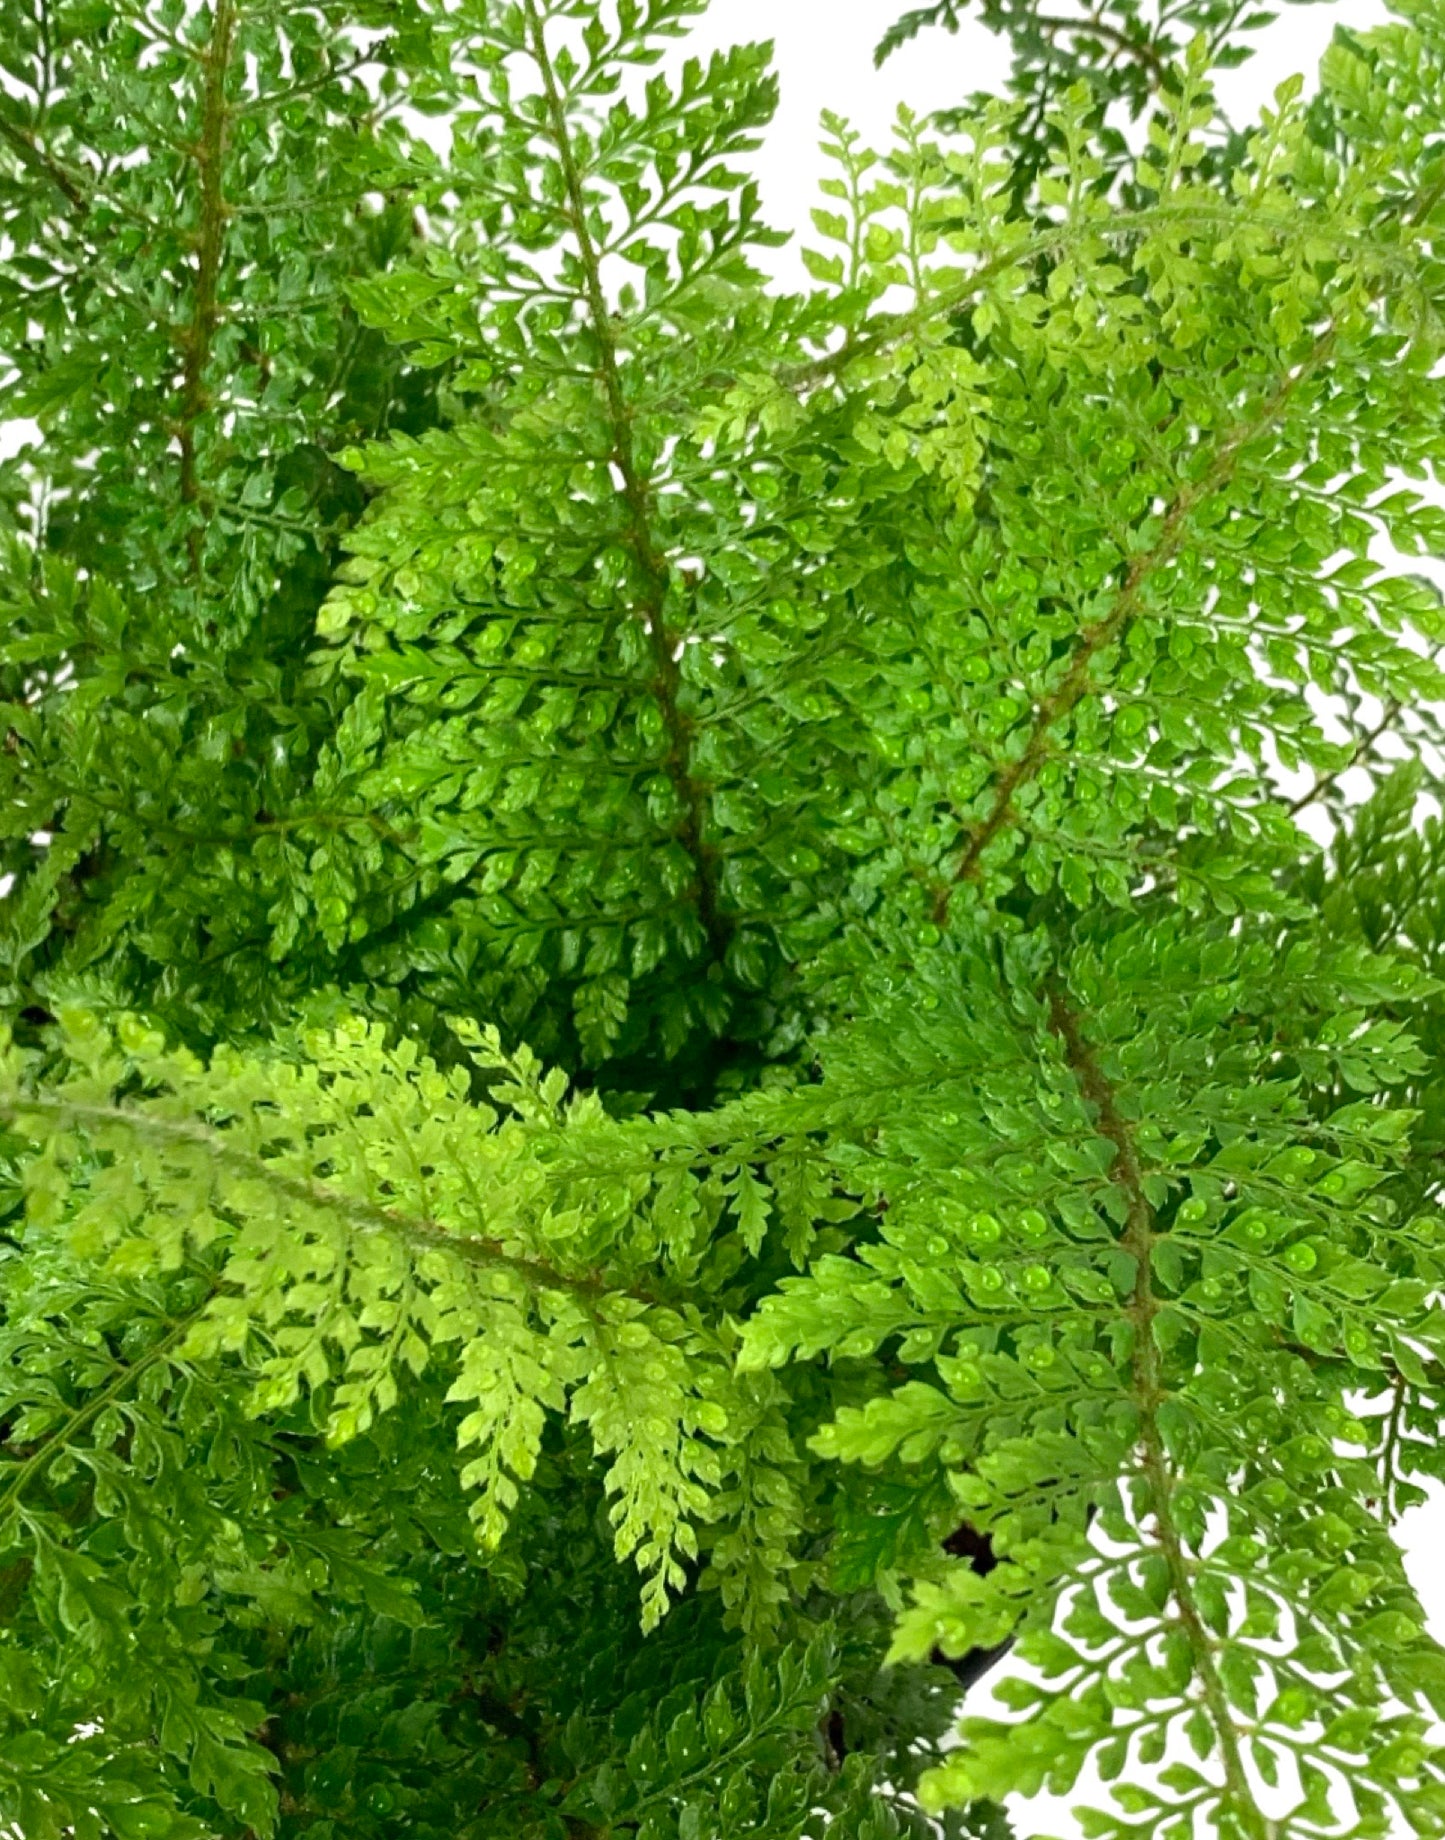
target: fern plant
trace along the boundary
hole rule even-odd
[[[0,1818],[29,1835],[451,1834],[687,1840],[1002,1836],[1029,1796],[1101,1776],[1113,1802],[1080,1815],[1091,1835],[1270,1840],[1445,1831],[1445,1672],[1391,1530],[1441,1468],[1439,821],[1441,599],[1409,558],[1441,555],[1442,416],[1445,13],[1426,0],[1330,49],[1313,103],[1297,81],[1221,151],[1210,74],[1233,40],[1155,46],[1145,144],[1127,158],[1088,81],[996,99],[871,151],[835,117],[806,298],[770,289],[755,258],[774,241],[747,170],[774,100],[763,50],[687,59],[692,0],[289,8],[4,2],[2,388],[42,433],[6,470],[4,1256],[0,1263]],[[1010,1650],[990,1717],[961,1699]]]

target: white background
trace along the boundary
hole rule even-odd
[[[823,162],[818,151],[818,116],[825,107],[847,116],[873,146],[883,147],[900,100],[920,112],[957,103],[976,88],[1000,88],[1009,68],[1005,47],[976,24],[967,24],[956,38],[931,29],[875,71],[872,50],[885,28],[914,0],[716,0],[688,48],[703,50],[743,40],[773,38],[782,85],[780,112],[766,145],[756,158],[768,214],[777,227],[807,232]],[[1249,121],[1281,81],[1299,69],[1311,76],[1337,22],[1363,29],[1387,17],[1381,0],[1336,0],[1335,4],[1285,7],[1276,25],[1255,36],[1260,48],[1252,62],[1222,77],[1219,85],[1227,110],[1236,121]],[[1407,1515],[1401,1529],[1410,1569],[1438,1637],[1445,1641],[1445,1499]],[[1097,1784],[1084,1783],[1062,1803],[1040,1798],[1013,1810],[1020,1835],[1044,1832],[1070,1840],[1081,1831],[1068,1812],[1068,1801],[1082,1799],[1107,1806]],[[778,273],[791,282],[798,277],[795,247],[777,260]]]

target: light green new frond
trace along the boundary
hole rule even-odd
[[[611,1510],[619,1557],[634,1555],[648,1576],[643,1599],[644,1623],[651,1627],[684,1579],[683,1562],[698,1553],[694,1522],[706,1513],[710,1486],[719,1480],[717,1456],[700,1433],[726,1429],[726,1417],[715,1404],[696,1399],[695,1382],[672,1323],[646,1324],[639,1311],[622,1304],[596,1325],[585,1379],[572,1397],[572,1415],[588,1429],[597,1451],[609,1460],[608,1489],[615,1498]]]
[[[34,1226],[62,1229],[72,1254],[125,1277],[175,1269],[189,1253],[219,1259],[214,1293],[183,1339],[190,1359],[235,1354],[256,1375],[255,1411],[284,1412],[303,1391],[327,1393],[329,1437],[340,1443],[367,1431],[439,1358],[455,1369],[448,1400],[468,1408],[458,1425],[463,1485],[479,1490],[473,1513],[483,1545],[495,1548],[536,1465],[548,1414],[587,1428],[613,1494],[617,1551],[648,1573],[643,1614],[654,1622],[697,1551],[696,1523],[710,1517],[723,1474],[717,1446],[730,1444],[729,1387],[719,1348],[686,1327],[624,1257],[615,1280],[597,1270],[575,1208],[561,1206],[546,1163],[561,1130],[560,1086],[525,1053],[509,1058],[487,1033],[472,1031],[498,1106],[472,1101],[466,1069],[444,1074],[407,1044],[388,1050],[380,1030],[360,1023],[309,1036],[305,1057],[218,1052],[208,1069],[135,1023],[122,1028],[118,1046],[86,1013],[71,1013],[64,1045],[76,1070],[68,1080],[29,1090],[14,1062],[6,1114],[36,1138],[38,1153],[26,1166],[27,1209]],[[748,1489],[746,1462],[733,1486]]]

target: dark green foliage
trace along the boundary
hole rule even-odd
[[[5,927],[6,984],[22,1007],[63,943],[69,965],[102,965],[119,990],[155,1002],[204,1040],[246,1018],[280,1020],[270,992],[298,987],[280,968],[291,883],[301,877],[317,903],[329,898],[325,842],[351,815],[317,803],[316,768],[342,710],[304,685],[305,657],[338,532],[355,517],[362,498],[334,455],[345,441],[429,420],[431,391],[349,307],[346,283],[395,259],[416,236],[402,149],[360,77],[348,27],[370,22],[365,8],[232,4],[199,21],[183,9],[14,1],[0,24],[6,69],[21,91],[0,99],[0,228],[18,252],[0,271],[0,343],[11,371],[5,412],[39,420],[46,438],[7,471],[0,514],[5,615],[5,868],[22,879]],[[393,108],[405,92],[392,75],[381,85]]]
[[[1441,1465],[1442,849],[1439,796],[1441,600],[1409,558],[1444,550],[1445,390],[1445,16],[1436,2],[1330,50],[1317,103],[1289,84],[1253,134],[1220,134],[1209,71],[1237,55],[1234,13],[988,14],[1020,47],[1014,94],[870,151],[835,117],[806,299],[770,290],[750,161],[774,102],[762,49],[688,63],[680,40],[702,0],[157,5],[0,0],[0,414],[34,417],[44,437],[1,472],[5,845],[0,1324],[0,1818],[29,1836],[478,1840],[1006,1840],[1005,1799],[1071,1789],[1087,1764],[1116,1790],[1090,1835],[1273,1840],[1445,1832],[1445,1676],[1391,1530]],[[1013,1647],[995,1717],[960,1716],[962,1688]],[[1100,117],[1111,98],[1149,118],[1136,155]]]
[[[1058,126],[1051,118],[1062,97],[1077,86],[1088,93],[1094,107],[1096,131],[1111,179],[1127,168],[1128,146],[1118,115],[1137,122],[1175,78],[1174,69],[1193,41],[1203,43],[1210,66],[1224,71],[1247,62],[1255,52],[1249,36],[1277,22],[1278,12],[1247,0],[1097,0],[1097,4],[1038,4],[1038,0],[981,0],[975,15],[967,0],[930,0],[929,4],[908,8],[886,32],[874,52],[877,65],[926,32],[939,28],[955,35],[975,18],[988,31],[1007,38],[1012,54],[1011,89],[1020,110],[1014,129],[1019,151],[1019,177],[1014,196],[1021,204],[1027,183],[1061,148]],[[1242,156],[1248,124],[1233,124],[1216,109],[1204,162],[1213,169],[1228,168]],[[977,93],[949,118],[959,124],[986,99]]]

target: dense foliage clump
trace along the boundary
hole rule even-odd
[[[41,431],[0,469],[3,1237],[0,1280],[0,1820],[34,1840],[256,1835],[809,1840],[1006,1834],[1005,1800],[1105,1779],[1089,1834],[1265,1840],[1445,1832],[1445,1655],[1427,1634],[1391,1528],[1441,1468],[1440,1151],[1445,1142],[1440,597],[1409,559],[1445,551],[1445,39],[1438,0],[1332,45],[1313,101],[1292,81],[1251,132],[1221,120],[1210,75],[1240,54],[1234,11],[990,12],[1020,52],[1014,93],[926,123],[905,112],[882,154],[833,117],[807,296],[776,290],[750,161],[775,101],[764,49],[688,61],[683,35],[702,0],[0,1],[0,411]],[[992,1718],[961,1716],[962,1689],[1013,1646]]]

